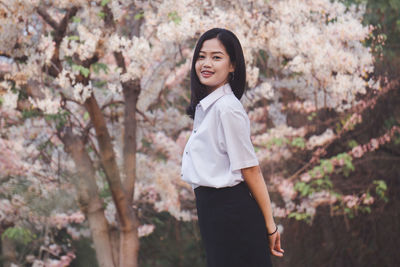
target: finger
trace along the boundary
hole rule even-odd
[[[273,244],[271,244],[270,247],[270,253],[275,256],[279,257],[283,257],[283,251],[279,251],[276,249],[275,249]]]
[[[280,244],[278,245],[273,249],[275,250],[283,253],[284,251],[280,246]]]
[[[278,233],[275,240],[275,250],[279,251],[283,253],[284,251],[281,247],[281,241],[280,243],[281,238],[280,237],[280,233]]]
[[[275,250],[271,250],[271,254],[278,257],[283,257],[283,253]]]
[[[278,251],[279,250],[281,249],[280,238],[280,234],[278,233],[276,238],[275,241],[275,247]]]

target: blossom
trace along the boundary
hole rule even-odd
[[[71,85],[71,83],[75,81],[75,76],[73,72],[68,71],[64,68],[59,74],[56,79],[56,81],[59,85],[62,88],[69,89]]]
[[[363,193],[360,199],[361,199],[363,204],[368,205],[372,205],[374,202],[374,197],[372,197],[372,196],[368,194],[368,195],[365,193]]]
[[[80,212],[75,212],[69,215],[65,213],[59,213],[53,214],[50,218],[50,220],[51,224],[55,226],[59,229],[67,227],[68,224],[74,223],[78,223],[78,224],[83,222],[85,218],[83,214]]]
[[[310,181],[311,179],[311,175],[307,172],[303,173],[300,177],[301,181],[306,182]]]
[[[320,205],[331,204],[335,203],[337,201],[337,197],[336,196],[331,194],[329,191],[323,190],[322,191],[316,192],[312,192],[309,197],[310,200],[313,207],[316,207]]]
[[[254,87],[257,83],[259,74],[259,69],[256,67],[250,68],[252,67],[246,67],[246,73],[248,84],[250,87]],[[265,84],[264,87],[264,88],[268,88]]]
[[[89,98],[92,93],[92,89],[93,90],[91,82],[89,82],[89,84],[85,86],[81,83],[78,83],[73,86],[73,91],[74,99],[83,104],[86,100],[88,98]]]
[[[139,238],[140,237],[146,236],[150,234],[154,231],[155,227],[153,224],[146,224],[139,226],[138,231]]]
[[[273,216],[276,217],[282,217],[282,218],[286,217],[287,213],[285,209],[284,208],[276,207],[273,210]]]
[[[307,148],[310,150],[316,147],[317,146],[322,146],[336,137],[332,130],[332,129],[327,128],[324,133],[318,136],[316,135],[311,136],[308,141],[307,144]]]
[[[352,154],[355,158],[359,158],[363,156],[364,152],[361,146],[359,145],[354,147],[353,147],[351,152]]]
[[[278,186],[278,190],[282,196],[285,200],[293,199],[296,195],[297,194],[295,190],[294,191],[294,187],[293,183],[288,180],[285,179],[281,181],[281,182]]]
[[[344,203],[345,203],[348,208],[352,208],[357,205],[358,201],[359,203],[359,198],[355,196],[351,195],[347,195],[342,198],[342,199]]]
[[[2,97],[3,99],[2,108],[6,110],[11,110],[16,109],[17,106],[18,94],[13,93],[10,89],[7,93],[3,94]]]
[[[55,43],[50,35],[47,36],[42,36],[39,44],[38,49],[44,53],[44,59],[46,64],[48,65],[54,53],[55,49]]]
[[[112,225],[116,226],[117,225],[116,216],[116,208],[114,203],[112,202],[108,202],[104,211],[105,217],[109,224]]]
[[[83,60],[87,59],[93,56],[93,55],[96,50],[97,44],[101,37],[101,30],[97,28],[90,30],[86,27],[81,24],[79,24],[77,28],[79,34],[79,38],[80,42],[77,46],[76,48],[76,52],[79,56],[80,59]]]
[[[45,90],[45,97],[42,99],[37,98],[33,99],[34,98],[29,97],[29,100],[33,107],[37,108],[41,110],[46,114],[57,114],[60,108],[60,99],[59,97],[53,98],[49,90]]]

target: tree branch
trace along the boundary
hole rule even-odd
[[[37,9],[37,13],[43,18],[45,22],[51,26],[54,30],[58,31],[59,25],[47,12],[46,9],[47,8],[43,6],[39,6]]]
[[[136,177],[136,129],[137,125],[136,118],[136,108],[138,99],[140,92],[140,79],[135,79],[122,84],[124,97],[125,101],[124,112],[124,140],[123,151],[125,180],[123,182],[128,198],[128,199],[132,205],[134,194],[134,189]]]

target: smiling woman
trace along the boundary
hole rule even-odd
[[[233,73],[234,67],[230,60],[229,56],[221,42],[217,38],[213,38],[204,42],[198,58],[195,65],[197,75],[201,83],[207,86],[208,92],[209,93],[215,90],[215,89],[228,82],[228,74]]]
[[[280,236],[273,218],[269,196],[250,137],[250,121],[240,101],[246,80],[243,52],[239,41],[233,33],[225,29],[214,28],[201,35],[195,49],[192,63],[191,80],[191,103],[186,112],[194,119],[193,131],[185,147],[182,159],[182,179],[190,184],[194,190],[200,231],[205,249],[208,267],[272,267],[270,253],[281,258],[284,250],[280,248]]]
[[[194,120],[196,105],[209,93],[216,89],[220,85],[229,82],[233,92],[237,99],[241,98],[244,92],[246,80],[246,73],[245,62],[241,45],[239,41],[235,35],[229,31],[222,29],[214,28],[204,33],[199,39],[195,48],[192,60],[191,73],[191,101],[186,111],[189,116]],[[209,73],[205,72],[203,77],[201,71],[208,71]],[[212,52],[222,52],[213,54]]]

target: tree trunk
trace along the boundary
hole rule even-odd
[[[91,232],[96,253],[97,262],[100,267],[111,267],[118,266],[114,262],[111,244],[109,236],[108,223],[104,215],[104,210],[102,206],[102,201],[97,197],[91,201],[90,201],[87,214],[88,219]]]
[[[73,158],[79,174],[75,182],[78,193],[78,200],[82,210],[88,219],[98,262],[99,266],[104,267],[115,267],[112,254],[112,249],[109,234],[108,224],[104,214],[103,202],[98,195],[98,190],[95,178],[95,171],[91,160],[86,150],[82,139],[77,136],[72,134],[72,131],[68,128],[66,128],[66,133],[61,139],[65,145],[65,149]]]
[[[139,244],[138,231],[137,233],[138,222],[131,203],[124,188],[123,188],[119,169],[116,162],[115,154],[109,133],[107,128],[105,119],[93,94],[85,101],[85,106],[88,111],[90,117],[96,132],[96,137],[99,145],[101,162],[106,174],[110,189],[116,208],[120,224],[120,251],[119,256],[120,267],[137,267]]]
[[[109,232],[110,237],[111,241],[112,252],[115,265],[116,266],[120,266],[119,260],[120,242],[120,233],[118,228],[116,227],[110,227]]]
[[[124,122],[124,148],[123,152],[124,158],[124,167],[125,181],[123,181],[124,187],[126,189],[126,193],[129,205],[132,206],[134,195],[134,189],[136,177],[136,106],[140,90],[140,80],[134,80],[123,84],[123,92],[125,101]],[[139,247],[139,241],[137,229],[139,224],[136,214],[134,214],[134,229],[121,229],[120,246],[120,266],[128,266],[129,262],[124,260],[130,258],[126,256],[134,251],[138,255]],[[138,260],[138,256],[136,257],[136,264]]]

